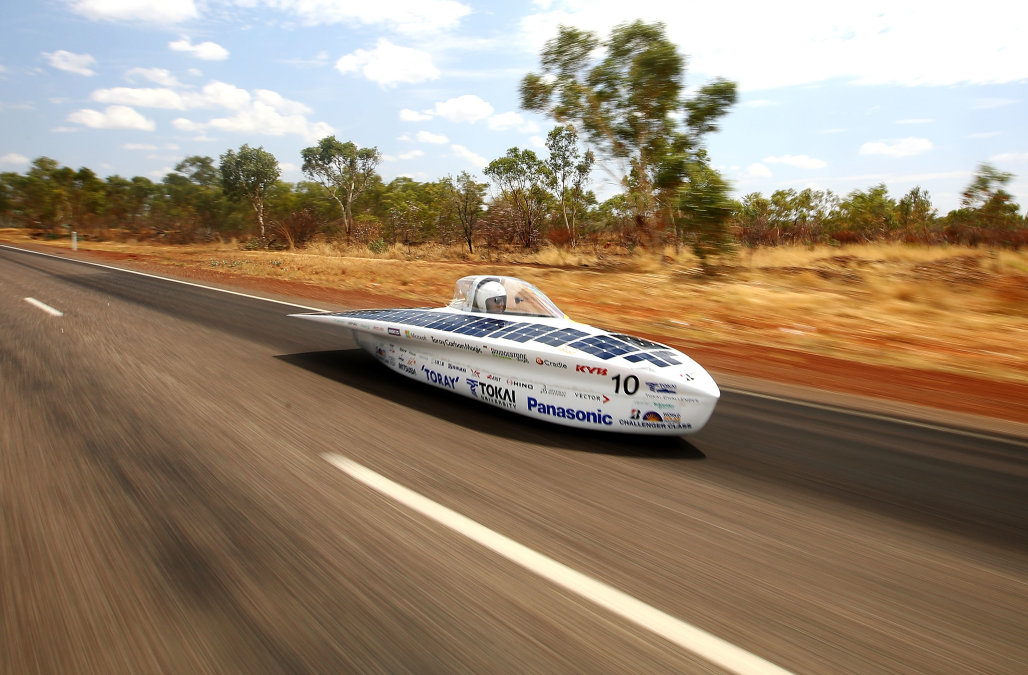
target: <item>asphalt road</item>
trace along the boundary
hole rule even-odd
[[[707,428],[693,437],[665,439],[585,434],[504,413],[393,375],[328,326],[286,318],[296,307],[0,247],[0,673],[293,672],[693,672],[762,671],[772,665],[799,673],[1021,673],[1028,669],[1028,439],[980,430],[973,433],[727,391]]]

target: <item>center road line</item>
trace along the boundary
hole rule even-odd
[[[64,313],[32,297],[27,297],[23,299],[30,304],[56,317],[61,317]]]
[[[733,673],[785,674],[790,672],[705,631],[678,619],[604,583],[590,577],[531,549],[413,491],[341,455],[323,454],[324,459],[356,480],[493,551],[526,569],[658,635],[692,653]]]

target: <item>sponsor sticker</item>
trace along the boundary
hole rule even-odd
[[[531,383],[524,382],[513,378],[509,378],[506,380],[506,384],[523,389],[530,390],[534,390],[534,385]]]
[[[456,388],[456,384],[459,378],[456,376],[450,376],[440,373],[425,366],[421,366],[421,371],[425,376],[427,381],[433,384],[455,390]]]
[[[641,428],[662,429],[680,429],[684,430],[691,429],[692,425],[688,423],[682,425],[679,415],[668,413],[662,416],[661,414],[654,411],[650,411],[644,412],[638,409],[633,409],[629,419],[619,419],[618,423],[622,426]]]
[[[409,330],[405,330],[404,335],[409,339],[417,340],[422,341],[426,341],[429,339],[425,336]]]
[[[582,365],[578,364],[576,367],[576,372],[595,375],[606,376],[608,371],[603,367]]]
[[[676,394],[677,392],[676,385],[668,383],[658,382],[650,382],[645,382],[651,393],[668,394]]]
[[[538,365],[552,367],[566,370],[568,368],[567,364],[560,362],[554,361],[541,357],[537,357],[535,360]]]
[[[481,381],[470,378],[464,378],[468,385],[473,396],[482,400],[504,407],[512,409],[516,409],[516,392],[512,389],[504,387],[488,382]]]
[[[527,363],[528,361],[527,355],[523,353],[514,351],[490,348],[490,353],[493,357],[507,360],[516,361],[523,363]]]
[[[388,328],[388,333],[391,335],[396,336],[400,336],[401,332],[399,328],[391,327]]]
[[[481,353],[482,349],[481,347],[467,342],[458,341],[447,338],[440,339],[430,335],[432,343],[447,347],[457,349],[468,351],[474,353]]]
[[[613,424],[613,417],[598,409],[593,411],[553,405],[540,402],[532,397],[528,397],[528,411],[544,417],[551,417],[608,426]]]

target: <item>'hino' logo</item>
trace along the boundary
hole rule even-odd
[[[603,376],[607,375],[607,368],[589,366],[581,365],[576,365],[576,372],[585,373]]]

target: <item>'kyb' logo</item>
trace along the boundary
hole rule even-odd
[[[581,365],[576,365],[576,372],[596,375],[603,376],[607,376],[607,369],[602,367],[597,367]]]

